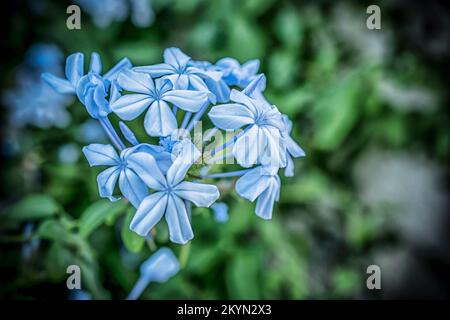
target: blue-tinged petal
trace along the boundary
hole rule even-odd
[[[257,111],[260,110],[260,103],[241,92],[235,89],[232,89],[230,95],[230,99],[231,101],[245,105],[254,115],[256,115],[260,112]]]
[[[100,57],[98,53],[94,52],[91,55],[90,62],[89,71],[92,72],[99,74],[100,74],[102,70],[102,66]]]
[[[165,217],[169,230],[170,241],[180,244],[185,244],[194,237],[190,222],[185,205],[182,199],[175,195],[171,194],[168,197],[167,208]]]
[[[165,77],[170,80],[172,82],[173,86],[174,89],[181,90],[187,90],[189,87],[190,81],[189,83],[190,77],[186,74],[176,74],[172,75],[169,75]]]
[[[201,207],[208,207],[214,203],[220,196],[218,188],[214,185],[208,184],[204,184],[186,181],[182,181],[173,189],[175,194],[181,198],[193,202],[196,206]]]
[[[104,86],[100,85],[95,87],[93,96],[93,100],[95,105],[95,107],[89,107],[87,104],[86,107],[88,110],[89,114],[96,114],[95,118],[102,118],[107,116],[111,111],[110,105],[106,99],[107,94],[105,90]]]
[[[268,165],[276,167],[283,167],[286,165],[285,160],[285,156],[286,150],[284,146],[284,142],[278,129],[271,127],[265,126],[261,127],[259,133],[264,135],[265,144],[262,150],[259,150],[259,162],[264,165]]]
[[[145,183],[139,178],[137,174],[130,169],[126,168],[120,172],[119,181],[119,187],[124,197],[128,199],[133,206],[137,208],[140,204],[143,199],[148,195],[148,189]]]
[[[173,104],[179,108],[191,112],[196,112],[208,101],[208,97],[206,92],[195,91],[187,90],[173,90],[167,92],[162,95],[162,100],[169,102]]]
[[[265,175],[263,170],[261,167],[257,167],[244,175],[237,180],[235,187],[237,193],[241,196],[253,202],[260,194],[266,190],[271,180],[271,176]]]
[[[238,163],[242,166],[247,168],[252,166],[257,163],[261,155],[264,151],[267,144],[267,139],[266,137],[258,126],[254,125],[242,135],[237,139],[232,149],[233,155]]]
[[[132,144],[134,146],[138,145],[139,143],[136,137],[132,131],[123,121],[119,121],[119,127],[122,134],[128,142]]]
[[[225,70],[225,72],[229,71],[233,69],[240,68],[240,64],[239,63],[236,59],[227,57],[221,59],[216,62],[216,66],[217,66]],[[225,74],[226,77],[229,74]]]
[[[179,69],[185,67],[191,58],[182,52],[179,48],[171,47],[166,49],[165,48],[163,55],[164,59],[164,63],[174,66]]]
[[[210,92],[214,94],[216,98],[217,102],[222,103],[228,102],[230,99],[230,89],[226,83],[223,80],[215,81],[211,79],[204,79],[205,83],[207,86]]]
[[[144,127],[147,133],[151,136],[167,136],[177,129],[177,122],[175,117],[171,109],[165,101],[160,100],[158,101],[154,101],[147,112],[144,121]]]
[[[57,92],[63,94],[73,94],[77,91],[75,91],[75,87],[67,80],[56,76],[50,73],[46,72],[41,76],[44,81]]]
[[[150,94],[154,93],[155,89],[155,85],[153,79],[147,74],[130,70],[123,70],[119,75],[117,79],[118,84],[124,89],[128,91],[145,94]]]
[[[120,164],[120,159],[117,153],[114,148],[110,145],[100,144],[91,144],[82,148],[82,150],[89,163],[90,166],[97,166],[101,165],[110,166],[115,166]]]
[[[139,116],[146,109],[154,102],[153,98],[146,94],[129,94],[122,96],[111,104],[111,108],[113,112],[117,114],[121,119],[126,120],[132,120]]]
[[[151,154],[155,159],[161,172],[165,175],[168,169],[172,164],[172,153],[165,151],[163,147],[144,143],[142,143],[134,147],[127,149],[130,154],[134,152],[145,152]]]
[[[260,194],[258,198],[256,203],[256,207],[255,211],[257,215],[263,219],[268,220],[272,219],[273,206],[278,197],[279,193],[280,186],[279,182],[279,178],[277,176],[271,178],[268,186],[266,190]]]
[[[266,78],[264,74],[260,74],[253,79],[242,91],[242,93],[250,97],[255,98],[255,92],[262,92],[265,90],[266,86]]]
[[[258,72],[260,65],[260,61],[257,59],[253,59],[255,60],[250,60],[242,64],[242,68],[247,74],[252,75],[256,74]]]
[[[180,145],[180,151],[176,158],[173,162],[171,166],[168,170],[166,175],[168,186],[174,186],[181,182],[185,176],[187,172],[192,165],[201,155],[201,153],[190,140],[186,139],[182,141],[176,146]]]
[[[256,121],[254,119],[254,115],[246,106],[239,104],[223,104],[212,107],[208,114],[208,115],[215,126],[221,129],[226,130],[235,130],[242,127],[246,125],[252,124]]]
[[[303,149],[289,136],[287,136],[286,139],[286,146],[287,150],[292,157],[301,157],[305,156],[305,153]]]
[[[148,73],[152,78],[156,78],[176,73],[176,71],[173,66],[170,65],[165,63],[160,63],[162,64],[158,64],[147,66],[134,67],[133,70],[139,72]]]
[[[166,210],[167,204],[167,197],[166,193],[162,192],[157,192],[150,195],[143,199],[141,203],[137,209],[136,213],[132,220],[130,224],[130,229],[136,233],[140,235],[145,237],[149,233],[151,229],[155,227],[157,223],[161,220]]]
[[[113,194],[116,183],[119,177],[120,171],[120,166],[113,166],[99,173],[97,177],[97,181],[100,197],[107,198],[111,201],[115,201],[119,199],[115,197],[114,198]]]
[[[144,182],[150,189],[160,190],[166,187],[166,180],[159,168],[157,163],[152,155],[144,152],[135,152],[126,157],[126,164],[127,168],[132,169]]]
[[[294,176],[294,162],[291,156],[287,156],[287,165],[286,165],[284,173],[285,177],[290,177]]]
[[[169,278],[173,276],[179,271],[180,267],[179,263],[176,257],[172,251],[167,247],[162,247],[157,251],[141,265],[140,270],[141,276],[145,277],[153,282],[166,282]]]
[[[195,75],[189,75],[189,88],[194,90],[208,92],[208,97],[210,101],[214,104],[215,104],[217,100],[215,94],[209,91],[208,87],[205,83],[199,76]]]
[[[111,81],[117,79],[118,76],[120,72],[124,70],[129,69],[133,66],[132,65],[131,61],[127,58],[123,58],[112,68],[106,73],[105,73],[103,77],[108,80]]]
[[[121,97],[121,89],[117,82],[117,80],[113,80],[111,83],[110,89],[110,93],[109,102],[110,105],[116,101]]]
[[[83,72],[84,66],[84,56],[83,54],[78,52],[79,53],[70,54],[66,60],[66,66],[65,71],[66,77],[71,83],[74,87],[76,87],[78,82],[83,75],[85,73]]]

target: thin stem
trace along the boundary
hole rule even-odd
[[[251,128],[253,126],[249,125],[251,126],[247,126],[245,129],[234,136],[233,137],[233,138],[229,140],[221,146],[218,147],[211,152],[212,157],[213,156],[217,153],[228,148],[230,145],[234,144],[235,141]]]
[[[140,276],[140,277],[134,286],[132,290],[129,294],[127,298],[127,300],[135,300],[139,298],[142,293],[149,284],[150,283],[150,279],[148,277]]]
[[[249,169],[247,169],[229,172],[221,173],[216,173],[208,175],[203,176],[204,179],[224,178],[232,177],[236,177],[241,176],[253,169],[251,168]]]
[[[192,115],[192,113],[190,112],[186,112],[182,124],[180,128],[183,129],[185,129]]]
[[[209,101],[207,101],[195,115],[187,126],[186,130],[190,132],[194,127],[196,122],[200,120],[200,119],[206,111],[209,105]]]
[[[224,160],[225,160],[230,157],[233,156],[233,152],[231,151],[224,154],[222,154],[210,159],[208,162],[209,164],[213,164],[219,161]]]
[[[216,134],[219,129],[215,127],[211,129],[210,130],[203,138],[203,142],[207,142],[208,141]]]
[[[124,144],[121,140],[111,123],[109,119],[106,117],[102,118],[100,118],[99,121],[111,141],[115,146],[120,151],[126,148]]]

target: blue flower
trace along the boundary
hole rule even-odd
[[[39,78],[41,73],[46,71],[62,74],[62,53],[55,45],[40,43],[32,46],[27,52],[24,63],[19,67],[15,77],[16,84],[14,88],[5,91],[2,97],[2,101],[8,109],[8,115],[10,119],[10,124],[15,127],[22,127],[29,124],[42,128],[47,128],[54,126],[61,128],[66,127],[70,121],[70,114],[66,111],[67,106],[72,103],[73,99],[64,95],[54,94],[53,90],[44,82]]]
[[[140,268],[140,276],[137,282],[128,296],[126,300],[136,300],[146,288],[150,282],[154,282],[161,283],[165,282],[179,272],[180,268],[179,262],[171,250],[166,247],[162,247],[146,260],[142,264]]]
[[[194,90],[207,92],[209,99],[212,103],[216,103],[216,98],[214,94],[210,92],[203,79],[208,78],[215,77],[216,81],[220,79],[222,73],[208,73],[202,70],[192,66],[189,66],[190,57],[185,54],[178,48],[168,48],[164,50],[164,63],[147,66],[135,67],[134,70],[140,72],[148,73],[154,78],[163,77],[171,81],[175,89],[180,90]]]
[[[225,130],[235,130],[245,127],[244,131],[238,135],[234,144],[232,152],[238,163],[244,167],[249,167],[255,164],[270,164],[277,167],[281,167],[285,165],[284,142],[282,133],[285,128],[282,119],[281,114],[276,107],[261,102],[261,101],[251,98],[243,93],[233,89],[230,96],[231,100],[237,103],[218,105],[213,107],[208,114],[214,125],[219,128]]]
[[[171,163],[171,155],[163,151],[161,147],[147,144],[141,144],[134,147],[122,150],[120,157],[111,145],[96,144],[92,144],[83,148],[83,152],[91,166],[110,166],[97,176],[98,187],[100,196],[114,201],[118,199],[113,195],[116,183],[119,182],[119,188],[123,196],[129,200],[134,207],[138,207],[143,199],[148,195],[148,189],[145,182],[146,176],[151,176],[153,168],[147,165],[146,161],[149,159],[153,164],[157,158],[160,171],[165,172]]]
[[[220,68],[218,69],[223,72],[223,79],[228,85],[232,85],[237,86],[241,88],[245,88],[255,77],[258,71],[260,63],[257,59],[248,61],[241,65],[236,59],[226,57],[216,62],[216,66]]]
[[[193,202],[197,207],[208,207],[216,201],[219,196],[219,192],[216,186],[207,184],[196,183],[183,180],[192,164],[199,158],[201,154],[189,140],[182,140],[183,146],[179,154],[164,176],[156,164],[156,162],[149,157],[146,161],[146,171],[141,173],[145,176],[144,180],[148,187],[156,191],[145,198],[139,206],[130,226],[131,230],[142,236],[147,235],[150,230],[165,216],[169,229],[170,240],[176,243],[184,244],[193,238],[193,232],[191,226],[185,201]],[[145,174],[147,171],[152,173],[151,176]]]
[[[305,153],[301,147],[291,138],[290,134],[292,130],[292,123],[287,115],[282,115],[282,118],[285,125],[285,129],[283,135],[285,140],[286,150],[286,159],[285,176],[290,177],[294,176],[294,162],[292,158],[302,157],[305,156]]]
[[[178,125],[174,114],[167,103],[171,103],[177,107],[186,111],[192,112],[196,112],[209,100],[205,92],[186,90],[173,90],[173,85],[168,79],[157,79],[155,82],[148,74],[125,70],[118,77],[117,82],[121,88],[136,93],[122,96],[113,102],[111,105],[112,110],[123,120],[132,120],[139,116],[142,112],[148,108],[144,121],[144,126],[147,133],[152,136],[167,136],[177,129]]]
[[[241,196],[252,202],[256,200],[256,214],[263,219],[268,220],[272,218],[273,204],[279,200],[281,183],[276,170],[271,167],[258,166],[245,174],[237,180],[235,187],[237,193]]]
[[[101,77],[102,66],[98,53],[92,53],[88,74],[84,75],[84,55],[81,53],[74,53],[69,56],[66,61],[66,79],[61,78],[49,73],[44,73],[42,77],[53,89],[60,93],[71,94],[76,94],[78,98],[85,106],[90,116],[96,119],[100,119],[106,117],[111,111],[109,103],[106,98],[112,82],[116,79],[120,71],[131,68],[131,62],[126,58],[123,59]]]
[[[214,218],[216,221],[220,223],[224,223],[228,221],[229,217],[228,212],[228,207],[226,203],[222,202],[217,202],[212,205],[211,208],[213,210]]]

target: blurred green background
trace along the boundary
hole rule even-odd
[[[368,1],[187,0],[153,0],[154,20],[150,27],[138,28],[128,19],[101,28],[92,23],[92,17],[82,10],[82,30],[68,30],[65,25],[69,1],[40,1],[45,8],[37,13],[28,0],[6,5],[1,49],[5,52],[0,71],[2,91],[14,86],[14,75],[28,48],[39,42],[56,44],[67,55],[75,51],[100,53],[106,70],[123,57],[129,57],[135,66],[161,62],[164,48],[175,45],[197,60],[215,61],[228,55],[239,60],[260,59],[262,72],[267,76],[267,98],[294,121],[293,137],[306,151],[307,157],[296,160],[296,176],[282,179],[281,200],[276,206],[273,221],[263,221],[254,214],[254,205],[231,193],[225,199],[230,207],[230,220],[224,224],[216,223],[209,209],[194,209],[193,215],[194,240],[185,247],[169,244],[181,261],[182,270],[165,284],[150,284],[142,299],[194,298],[199,299],[307,299],[449,297],[449,244],[448,187],[450,133],[448,100],[449,40],[449,13],[437,1],[421,5],[408,1],[381,1],[382,30],[367,30],[366,25]],[[138,277],[138,265],[157,248],[168,243],[167,229],[162,223],[157,227],[154,240],[142,240],[126,229],[133,212],[125,202],[113,203],[99,199],[95,178],[98,170],[90,168],[80,152],[83,144],[77,137],[77,129],[89,118],[84,108],[77,102],[69,107],[72,122],[65,128],[42,129],[31,126],[16,128],[8,124],[7,107],[3,105],[0,225],[0,297],[4,299],[67,299],[69,293],[65,285],[67,264],[81,265],[83,289],[97,299],[124,299]],[[380,265],[382,273],[382,291],[369,291],[366,287],[366,267],[373,264]],[[75,143],[80,157],[73,163],[63,163],[57,153],[66,143]],[[31,254],[24,255],[24,247],[37,242]],[[31,232],[24,232],[24,227],[31,224]]]

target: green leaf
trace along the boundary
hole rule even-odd
[[[133,217],[135,213],[135,209],[132,207],[127,210],[127,213],[122,225],[121,233],[121,237],[123,242],[125,246],[129,251],[137,253],[141,250],[145,242],[145,238],[140,236],[134,232],[130,230],[129,226]]]
[[[54,199],[47,195],[41,194],[34,194],[27,196],[17,203],[11,207],[6,211],[6,215],[11,219],[22,220],[41,219],[50,217],[56,215],[61,209],[58,203]]]
[[[248,252],[237,254],[229,264],[226,271],[226,282],[230,298],[235,299],[260,299],[258,272],[261,262],[253,252],[248,251]]]
[[[82,214],[79,220],[79,232],[82,237],[87,237],[97,228],[105,222],[105,220],[109,219],[113,216],[116,216],[122,213],[126,208],[126,204],[122,201],[113,202],[103,199],[96,202],[87,208]]]

